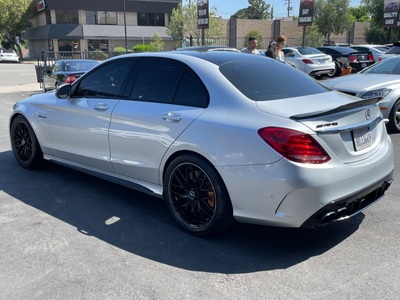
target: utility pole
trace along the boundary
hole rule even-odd
[[[285,0],[285,4],[287,5],[287,17],[290,17],[290,11],[292,10],[291,1],[292,0]]]

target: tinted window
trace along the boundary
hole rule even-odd
[[[381,74],[395,74],[399,75],[400,73],[400,60],[398,59],[388,59],[378,63],[377,63],[368,68],[364,69],[365,70],[360,71],[360,73]]]
[[[200,79],[192,71],[188,70],[184,73],[183,79],[180,84],[175,98],[174,103],[180,105],[184,105],[198,107],[202,107],[204,108],[208,106],[209,99],[209,95],[206,89]]]
[[[155,102],[173,103],[173,97],[184,70],[185,69],[183,64],[173,60],[161,59],[155,59],[147,58],[142,61],[139,73],[135,81],[131,95],[131,98],[137,100]]]
[[[306,47],[308,48],[299,48],[298,50],[302,55],[317,54],[322,54],[322,52],[317,49],[310,47]]]
[[[260,59],[253,59],[239,60],[221,65],[220,70],[224,76],[246,96],[251,99],[257,101],[263,101],[280,99],[290,97],[297,97],[326,92],[327,88],[311,78],[306,74],[290,66],[275,60],[262,57],[256,57]]]
[[[400,54],[400,46],[392,46],[392,47],[384,53],[388,54]]]
[[[123,89],[128,74],[134,67],[136,63],[136,60],[122,60],[120,61],[115,61],[104,65],[89,74],[80,81],[74,96],[83,97],[123,97]]]

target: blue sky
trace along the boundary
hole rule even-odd
[[[249,6],[248,0],[209,0],[209,6],[211,7],[215,6],[219,15],[224,18],[228,18],[240,9],[245,8]],[[274,12],[275,17],[287,17],[287,4],[288,0],[265,0],[266,3],[273,6]],[[290,11],[290,16],[296,15],[297,17],[299,14],[299,6],[300,0],[290,0],[291,4],[293,8],[291,12]],[[356,7],[360,5],[360,0],[351,0],[351,5]],[[191,0],[193,4],[193,2],[198,0]],[[182,1],[185,3],[185,1],[189,2],[189,0]]]

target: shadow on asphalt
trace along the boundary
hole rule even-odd
[[[364,218],[362,213],[346,221],[315,229],[297,229],[277,228],[238,224],[214,238],[198,238],[185,233],[176,225],[163,200],[140,193],[58,165],[48,164],[41,169],[33,171],[23,169],[16,162],[11,151],[0,152],[0,189],[20,201],[73,226],[82,234],[94,237],[121,249],[142,257],[175,267],[188,270],[232,274],[245,273],[288,268],[327,251],[340,243],[356,231]]]

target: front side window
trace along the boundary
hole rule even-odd
[[[126,60],[114,61],[103,65],[90,73],[80,81],[74,93],[74,97],[101,98],[116,98],[123,97],[124,87],[126,86],[127,76],[134,67],[136,63],[136,60]]]
[[[140,71],[135,82],[130,98],[142,101],[155,102],[172,103],[172,100],[179,81],[184,70],[183,65],[171,60],[161,59],[143,59]]]

